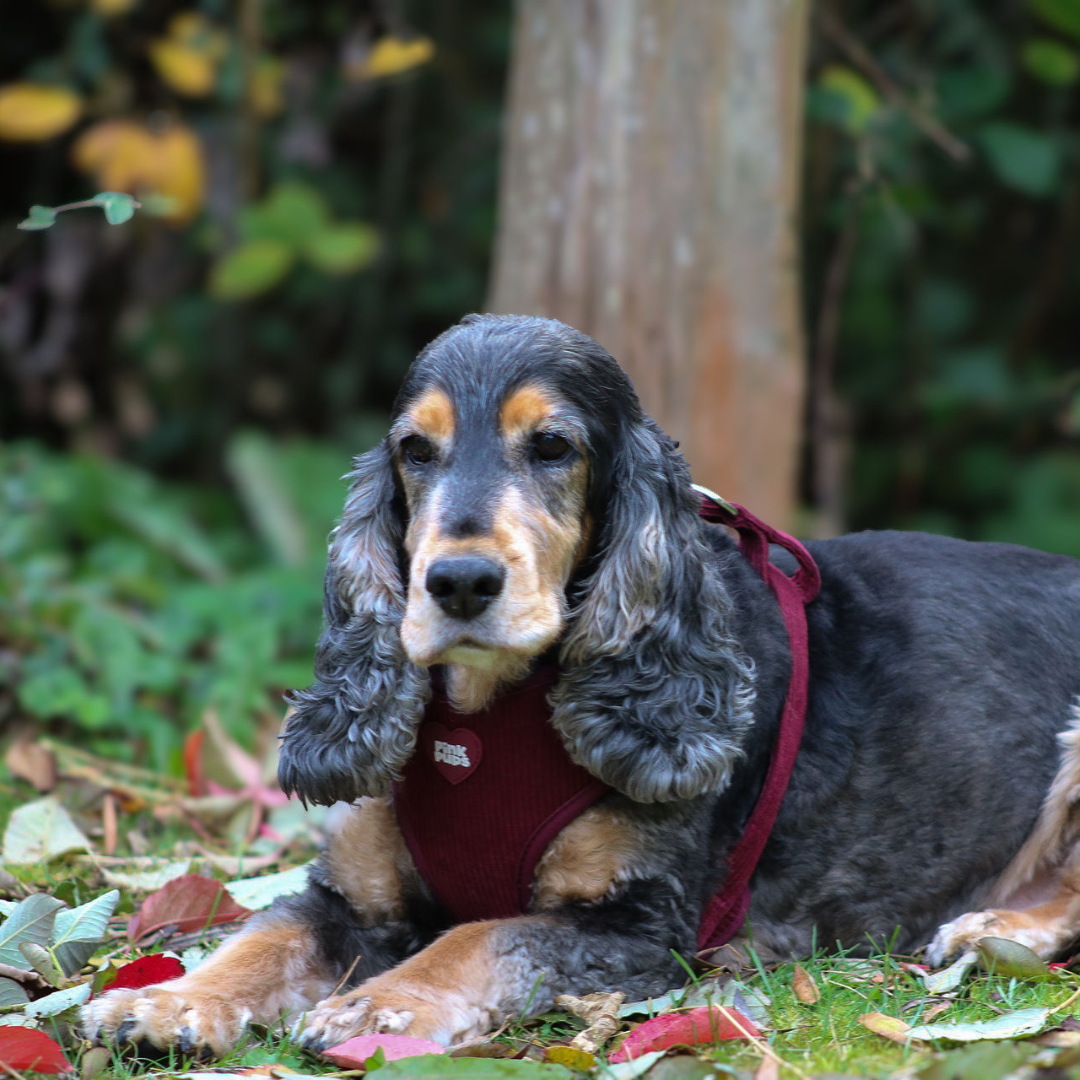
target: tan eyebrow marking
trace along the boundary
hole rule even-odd
[[[500,410],[500,429],[507,439],[512,440],[516,437],[533,432],[543,425],[555,412],[555,403],[548,393],[534,385],[527,385],[513,392],[502,404]]]
[[[408,416],[416,427],[429,437],[444,444],[452,438],[454,431],[454,412],[452,402],[444,390],[433,388],[425,392],[408,410]]]

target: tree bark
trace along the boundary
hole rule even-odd
[[[518,0],[499,201],[499,221],[489,310],[557,317],[596,337],[630,373],[646,409],[682,446],[697,479],[781,526],[792,522],[804,379],[794,226],[800,166],[804,56],[808,0]]]

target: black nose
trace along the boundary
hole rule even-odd
[[[501,591],[505,580],[505,569],[494,561],[483,557],[455,557],[439,559],[429,566],[426,578],[426,588],[445,613],[458,619],[470,619],[480,614]]]

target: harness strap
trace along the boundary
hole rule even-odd
[[[798,540],[766,524],[744,508],[705,493],[698,510],[703,519],[730,527],[739,533],[741,552],[777,597],[788,636],[792,668],[778,735],[761,792],[741,837],[728,856],[728,872],[723,885],[707,904],[699,928],[698,951],[717,948],[730,940],[739,931],[751,903],[749,883],[770,834],[792,774],[804,726],[808,695],[809,672],[808,637],[805,606],[817,596],[821,582],[819,571],[811,555]],[[791,578],[769,561],[769,543],[782,547],[796,558],[800,567]]]

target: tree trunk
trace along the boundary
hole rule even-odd
[[[794,226],[799,174],[807,0],[517,0],[490,311],[558,317],[597,338],[630,373],[646,409],[681,445],[697,479],[781,526],[792,522],[804,379]]]

